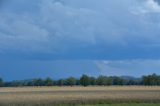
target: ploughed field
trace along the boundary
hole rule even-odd
[[[139,103],[144,103],[141,105],[146,106],[160,106],[160,87],[156,86],[151,87],[139,86],[107,86],[105,87],[29,87],[9,88],[0,88],[0,106],[58,106],[56,105],[64,106],[68,105],[70,106],[74,105],[81,106],[85,105],[88,106],[127,106],[128,103],[132,106],[132,104],[136,106],[140,106]]]

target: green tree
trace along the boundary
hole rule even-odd
[[[76,83],[77,86],[82,85],[80,83],[80,79],[78,79],[77,78]]]
[[[90,77],[90,85],[96,85],[96,78],[94,77]]]
[[[0,87],[2,87],[4,83],[3,84],[3,80],[4,79],[0,78]]]
[[[103,86],[107,85],[111,85],[112,83],[112,82],[111,78],[110,78],[106,76],[100,76],[96,79],[98,80],[96,81],[98,85],[105,85]]]
[[[38,79],[34,79],[33,82],[34,84],[32,85],[37,86],[44,86],[45,84],[43,79],[39,78]]]
[[[142,81],[144,85],[160,85],[160,76],[159,76],[155,74],[151,74],[153,75],[143,76]]]
[[[65,82],[65,80],[61,79],[59,80],[58,81],[57,85],[60,86],[64,86]]]
[[[44,82],[45,84],[45,86],[53,86],[54,85],[54,81],[50,78],[48,78],[50,77],[46,78]]]
[[[105,76],[99,76],[96,81],[97,85],[105,85]]]
[[[113,77],[112,80],[112,84],[115,85],[125,85],[125,80],[121,79],[123,78],[117,77]]]
[[[68,85],[72,86],[75,85],[76,85],[76,78],[72,77],[69,77],[67,80]]]
[[[86,86],[90,85],[90,77],[86,75],[82,75],[82,78],[81,76],[80,81],[81,85]]]

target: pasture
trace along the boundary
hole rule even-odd
[[[147,106],[159,106],[160,104],[160,87],[156,86],[151,87],[147,86],[107,86],[103,87],[27,87],[7,88],[0,88],[0,106],[58,106],[56,105],[63,106],[91,106],[129,106],[126,104],[130,104],[130,106],[142,106],[140,105]]]

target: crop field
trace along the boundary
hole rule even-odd
[[[131,106],[160,106],[160,87],[156,87],[132,86],[107,86],[105,87],[29,87],[9,88],[0,88],[0,106],[55,106],[59,105],[60,106],[128,106],[128,104]]]

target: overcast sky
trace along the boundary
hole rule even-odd
[[[87,74],[96,76],[101,74],[106,75],[125,75],[140,76],[146,74],[156,73],[160,74],[160,9],[159,0],[85,0],[1,0],[0,9],[0,76],[7,80],[20,79],[25,79],[37,77],[47,77],[47,76],[59,78],[67,77],[73,75],[77,77],[83,74]]]

